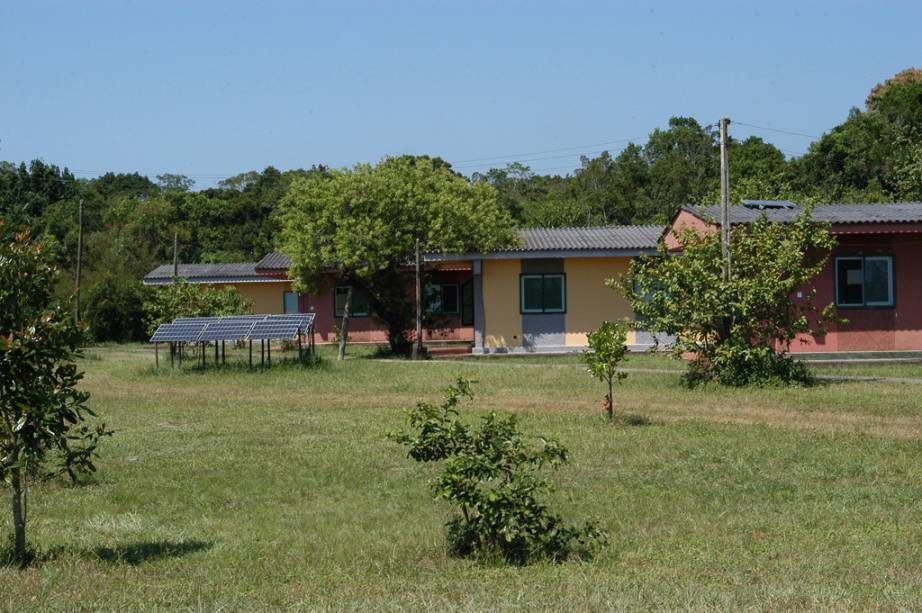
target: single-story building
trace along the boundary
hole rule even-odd
[[[426,293],[432,323],[424,329],[424,340],[471,342],[473,353],[557,352],[585,349],[587,333],[606,320],[634,317],[625,297],[605,286],[605,280],[626,272],[630,259],[642,253],[654,253],[665,226],[610,226],[585,228],[521,229],[521,246],[506,251],[455,255],[427,254],[423,257],[431,281]],[[332,273],[316,294],[294,294],[288,274],[290,259],[282,253],[270,253],[257,263],[179,265],[179,276],[189,282],[235,286],[243,296],[253,301],[256,313],[314,312],[318,342],[334,342],[341,320],[347,288]],[[354,293],[349,326],[350,339],[355,342],[385,342],[387,330],[371,316],[366,298]],[[162,265],[144,277],[146,286],[171,283],[173,266]],[[628,342],[634,348],[648,347],[652,340],[642,333],[630,332]]]
[[[848,319],[847,323],[832,324],[827,334],[815,337],[809,336],[791,345],[792,352],[833,352],[922,351],[922,210],[922,202],[891,204],[840,204],[818,205],[813,208],[813,219],[830,224],[830,233],[838,239],[838,245],[830,256],[828,263],[812,285],[817,291],[815,302],[819,307],[832,303],[836,305],[839,316]],[[751,223],[764,214],[771,222],[788,223],[801,213],[802,207],[785,201],[752,201],[748,204],[731,206],[730,225]],[[678,213],[671,224],[673,230],[692,228],[704,231],[719,229],[720,206],[687,206]],[[666,237],[666,246],[677,250],[678,244],[671,232]]]

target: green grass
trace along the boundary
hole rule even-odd
[[[286,365],[267,370],[154,371],[152,354],[133,347],[104,347],[83,363],[94,408],[117,433],[103,444],[95,483],[74,487],[57,482],[36,487],[30,499],[30,539],[42,558],[26,572],[0,567],[0,607],[10,610],[85,609],[521,609],[916,609],[922,606],[922,411],[918,386],[876,382],[834,382],[807,389],[683,389],[674,373],[633,373],[617,391],[617,411],[648,417],[649,425],[608,424],[601,415],[602,388],[570,360],[503,358],[415,363],[357,358],[341,363],[328,359],[310,369]],[[446,556],[442,531],[447,506],[432,501],[426,483],[436,468],[409,461],[382,433],[402,423],[401,408],[421,399],[436,400],[442,387],[460,373],[477,380],[476,415],[491,409],[517,412],[526,431],[559,437],[571,450],[571,464],[557,473],[553,502],[569,520],[599,519],[611,533],[612,543],[592,561],[513,568],[480,565]],[[0,538],[12,527],[4,502]]]

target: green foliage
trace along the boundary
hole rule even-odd
[[[390,344],[395,351],[408,347],[406,332],[412,327],[413,305],[406,290],[413,281],[407,265],[412,261],[417,240],[423,250],[456,253],[492,250],[507,246],[516,240],[509,215],[497,205],[495,190],[485,183],[470,183],[463,177],[452,172],[442,160],[406,156],[385,159],[376,166],[361,164],[350,170],[339,170],[295,180],[280,206],[282,227],[281,249],[292,258],[291,276],[297,290],[315,293],[334,269],[344,282],[356,286],[367,295],[373,313],[388,326]]]
[[[483,418],[478,429],[460,420],[458,408],[461,400],[474,398],[468,381],[460,377],[455,384],[448,387],[440,407],[421,402],[407,412],[408,431],[389,433],[388,437],[409,448],[408,456],[420,462],[445,461],[442,473],[432,484],[436,499],[446,500],[459,509],[446,524],[449,549],[456,555],[464,557],[473,556],[485,559],[500,559],[513,564],[524,564],[541,559],[562,560],[575,555],[586,557],[608,542],[606,533],[592,523],[579,527],[569,527],[539,499],[551,490],[551,483],[538,472],[546,466],[555,468],[567,462],[567,451],[555,440],[541,437],[539,446],[532,445],[524,434],[519,431],[515,416],[499,416],[493,411]]]
[[[202,317],[236,315],[250,313],[253,305],[240,295],[238,291],[232,286],[218,287],[207,285],[189,283],[180,279],[168,285],[150,287],[143,306],[148,333],[152,333],[160,324],[170,322],[179,317]]]
[[[92,460],[100,437],[109,434],[102,424],[92,428],[83,422],[94,413],[87,407],[88,394],[77,388],[82,375],[74,362],[82,336],[64,305],[54,304],[53,289],[58,273],[51,263],[51,255],[41,243],[32,241],[29,233],[25,231],[14,235],[4,234],[0,246],[0,478],[12,488],[16,556],[24,562],[26,553],[25,544],[27,477],[47,478],[65,472],[74,480],[79,472],[91,472],[95,470]],[[5,233],[7,228],[0,224],[0,233]]]
[[[835,242],[826,225],[814,223],[808,207],[792,224],[773,224],[763,218],[749,225],[733,227],[731,235],[732,280],[724,279],[719,232],[699,233],[689,228],[676,235],[682,250],[681,256],[668,255],[663,246],[661,254],[637,258],[624,278],[608,282],[622,290],[648,330],[675,336],[674,354],[693,353],[696,357],[686,379],[690,383],[715,379],[730,385],[759,384],[775,381],[807,382],[807,370],[791,362],[785,354],[799,334],[820,334],[834,317],[833,305],[819,308],[814,304],[816,290],[809,285],[823,267]],[[803,292],[803,298],[794,298],[797,291]]]
[[[144,304],[143,286],[139,280],[119,277],[114,274],[107,274],[95,283],[86,294],[83,321],[88,333],[97,341],[139,341],[145,339]]]
[[[625,378],[627,374],[618,370],[618,366],[624,359],[628,349],[626,344],[628,323],[624,321],[613,322],[609,321],[604,321],[599,328],[587,334],[589,350],[583,353],[583,358],[587,365],[588,372],[594,377],[607,385],[607,390],[604,407],[609,419],[613,418],[613,384]]]

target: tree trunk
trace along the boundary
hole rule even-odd
[[[23,511],[23,492],[20,469],[18,467],[11,469],[11,476],[13,495],[13,519],[15,534],[15,557],[24,565],[26,561],[26,518]]]
[[[348,327],[353,289],[351,285],[349,285],[347,290],[343,313],[342,321],[340,331],[338,354],[337,360],[345,360],[346,345],[348,334]]]
[[[608,393],[606,399],[606,409],[609,419],[613,419],[613,386],[612,381],[610,378],[608,381]]]

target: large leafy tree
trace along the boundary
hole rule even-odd
[[[680,256],[672,256],[665,252],[635,259],[626,277],[609,283],[623,290],[647,330],[673,336],[675,357],[691,354],[695,357],[686,379],[690,383],[715,379],[732,386],[773,381],[805,381],[810,377],[800,363],[792,360],[785,354],[799,335],[821,333],[834,317],[833,307],[816,305],[812,281],[823,268],[835,243],[826,225],[813,222],[808,208],[791,224],[770,223],[764,217],[752,224],[734,227],[731,234],[732,279],[724,277],[719,233],[687,229],[675,235],[682,251]]]
[[[292,259],[291,275],[299,291],[317,292],[330,271],[364,292],[375,315],[387,325],[391,349],[403,353],[409,346],[407,332],[411,327],[413,308],[410,290],[412,276],[410,267],[417,243],[425,250],[452,253],[491,250],[511,245],[516,239],[509,213],[497,204],[495,190],[486,183],[469,181],[452,171],[442,160],[425,157],[402,156],[385,159],[376,165],[360,164],[349,170],[339,170],[295,180],[280,206],[282,227],[280,246]]]
[[[71,319],[69,309],[54,302],[53,289],[57,276],[50,254],[41,242],[33,242],[27,230],[12,236],[4,226],[0,225],[0,393],[0,477],[12,490],[15,556],[24,563],[27,559],[26,534],[27,516],[26,509],[27,481],[49,477],[65,472],[75,479],[78,472],[95,470],[92,460],[100,437],[107,433],[103,425],[91,427],[84,422],[93,413],[87,406],[88,394],[77,388],[82,375],[74,361],[79,354],[80,331]]]

